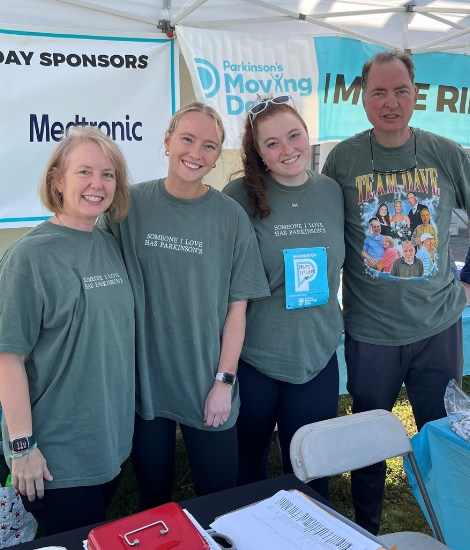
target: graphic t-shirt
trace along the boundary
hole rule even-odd
[[[135,390],[134,347],[134,302],[131,288],[117,242],[112,236],[97,228],[90,232],[80,231],[44,222],[11,246],[0,261],[0,352],[26,355],[25,366],[28,378],[34,435],[54,480],[45,482],[46,489],[96,485],[108,482],[119,474],[121,465],[130,454],[132,440]],[[5,456],[10,456],[8,430],[3,418],[2,425]]]
[[[464,287],[452,276],[449,243],[449,230],[453,208],[467,208],[470,204],[470,161],[464,150],[454,142],[439,136],[416,129],[417,168],[402,174],[373,174],[368,130],[338,144],[331,152],[322,172],[338,181],[344,193],[346,222],[345,229],[346,255],[343,278],[343,304],[346,330],[356,340],[379,345],[401,345],[416,342],[439,333],[454,324],[460,316],[466,303]],[[426,232],[432,234],[436,247],[433,270],[426,272],[421,260],[415,256],[412,269],[401,262],[389,273],[377,270],[364,264],[362,253],[369,231],[369,222],[381,204],[385,204],[390,214],[399,214],[398,200],[402,205],[401,213],[414,220],[414,225],[409,227],[406,221],[391,223],[390,236],[395,240],[395,249],[402,253],[403,242],[413,241],[413,228],[419,225],[410,211],[415,199],[420,206],[415,214],[421,218],[427,208],[429,221]],[[395,148],[381,147],[372,135],[374,163],[376,170],[387,171],[405,169],[415,163],[413,136],[405,145]]]
[[[322,175],[310,173],[307,182],[301,186],[289,187],[280,184],[268,176],[267,201],[271,209],[270,216],[262,220],[253,216],[242,178],[230,182],[223,191],[240,203],[249,215],[256,232],[263,262],[271,291],[271,298],[248,303],[246,335],[241,357],[262,373],[279,380],[294,383],[303,383],[309,381],[324,368],[338,346],[342,333],[343,325],[340,307],[337,299],[340,277],[340,271],[344,257],[343,228],[344,224],[343,201],[341,190],[337,183]],[[288,310],[286,306],[285,273],[283,249],[326,247],[327,255],[327,274],[329,290],[329,300],[325,305]],[[299,205],[292,208],[292,203]]]
[[[268,296],[269,292],[254,231],[243,209],[230,198],[211,188],[200,198],[192,200],[178,199],[167,192],[162,179],[131,186],[131,209],[126,219],[119,223],[109,223],[106,215],[98,223],[108,227],[120,243],[134,292],[136,305],[136,354],[137,372],[136,411],[144,419],[163,417],[175,420],[183,424],[205,430],[224,430],[234,425],[239,410],[238,383],[232,389],[232,411],[226,423],[216,428],[204,426],[203,415],[206,398],[213,386],[221,351],[221,336],[226,317],[228,303],[248,299]]]

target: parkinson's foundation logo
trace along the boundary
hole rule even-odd
[[[195,61],[199,77],[206,99],[210,99],[219,91],[220,85],[220,78],[219,73],[215,66],[207,60],[200,58],[195,58],[194,61]]]

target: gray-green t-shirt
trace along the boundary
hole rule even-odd
[[[134,300],[118,244],[112,236],[97,228],[90,232],[80,231],[44,222],[11,246],[0,261],[0,352],[26,355],[25,366],[28,378],[34,435],[54,480],[45,482],[46,489],[96,485],[108,482],[119,474],[121,465],[130,454],[133,430],[134,404]],[[2,424],[5,456],[9,456],[7,427],[3,417]]]
[[[238,384],[232,390],[232,411],[227,422],[218,428],[204,427],[203,416],[205,400],[214,383],[220,356],[220,341],[229,302],[268,296],[269,292],[254,231],[243,209],[232,199],[211,188],[200,198],[192,200],[179,199],[167,193],[163,180],[158,180],[131,186],[131,208],[128,217],[118,224],[109,223],[106,216],[98,222],[113,233],[120,244],[134,292],[136,305],[136,350],[137,368],[136,411],[143,418],[166,417],[186,425],[206,430],[227,429],[234,425],[239,410]]]
[[[373,344],[394,346],[412,343],[432,336],[448,328],[458,320],[465,306],[466,300],[463,285],[452,277],[449,232],[453,208],[467,208],[470,204],[470,161],[464,150],[454,142],[439,136],[416,129],[417,168],[405,174],[373,175],[368,130],[338,144],[331,152],[323,169],[324,173],[338,181],[344,193],[346,222],[345,229],[346,255],[343,278],[343,304],[346,331],[356,340]],[[401,251],[403,241],[411,240],[413,225],[419,222],[420,214],[412,211],[406,195],[411,191],[415,193],[419,204],[426,207],[430,214],[430,231],[418,225],[418,234],[428,233],[435,237],[434,267],[431,272],[415,278],[395,277],[364,265],[362,253],[365,240],[369,233],[369,220],[377,215],[380,205],[385,204],[389,213],[389,222],[381,226],[382,234],[392,236],[396,250]],[[374,169],[386,171],[406,169],[415,165],[415,146],[413,136],[405,145],[395,148],[381,147],[372,135]]]
[[[340,271],[344,257],[343,227],[344,223],[343,200],[341,190],[337,183],[327,177],[309,172],[307,183],[297,187],[283,186],[269,176],[266,197],[271,210],[270,216],[262,220],[253,216],[242,178],[230,182],[223,191],[240,203],[249,215],[257,236],[260,250],[271,291],[271,298],[248,303],[246,335],[241,358],[263,373],[276,379],[293,383],[303,383],[310,380],[324,368],[338,346],[343,331],[343,322],[337,296],[340,279]],[[284,249],[305,248],[327,247],[327,272],[329,291],[329,300],[325,305],[288,310],[286,306],[285,287]],[[299,207],[292,207],[292,203],[297,203]]]

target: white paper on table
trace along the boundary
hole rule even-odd
[[[279,491],[276,495],[251,507],[246,508],[221,517],[214,521],[210,526],[215,530],[226,534],[234,540],[237,550],[259,550],[259,548],[268,548],[272,550],[374,550],[381,548],[376,542],[372,541],[317,506],[298,492]]]
[[[220,548],[204,529],[202,527],[192,515],[192,514],[185,509],[183,509],[183,510],[193,524],[197,529],[198,531],[203,537],[208,544],[210,548],[210,550],[220,550]]]

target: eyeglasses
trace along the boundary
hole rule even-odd
[[[410,127],[414,137],[414,147],[415,165],[407,169],[397,170],[384,171],[380,170],[376,170],[374,166],[373,151],[372,142],[371,137],[373,130],[369,130],[369,136],[371,157],[372,167],[373,173],[380,175],[380,174],[387,175],[397,175],[404,174],[413,170],[417,169],[417,143],[416,134],[414,128]]]
[[[252,106],[248,111],[250,119],[251,126],[253,126],[253,123],[257,115],[264,111],[270,103],[277,104],[285,104],[291,102],[295,110],[295,105],[291,96],[289,95],[283,95],[274,98],[265,100]]]

